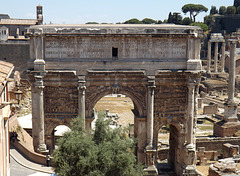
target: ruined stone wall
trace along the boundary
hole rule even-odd
[[[226,137],[224,138],[215,138],[209,139],[211,138],[201,139],[197,139],[196,144],[196,150],[199,147],[205,147],[205,150],[208,151],[220,151],[220,153],[223,149],[223,144],[228,143],[232,144],[233,145],[239,145],[240,143],[240,138],[236,137]]]
[[[9,62],[14,64],[15,68],[15,69],[13,70],[18,71],[21,73],[21,77],[23,78],[27,78],[26,74],[23,74],[24,71],[28,69],[28,60],[30,56],[29,48],[29,44],[0,44],[0,60]]]

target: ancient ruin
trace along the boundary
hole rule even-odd
[[[168,158],[168,162],[172,169],[178,175],[197,175],[196,165],[195,134],[197,110],[197,101],[198,87],[202,69],[200,57],[200,42],[203,35],[202,31],[199,27],[171,25],[163,25],[48,25],[32,26],[28,31],[30,42],[29,78],[32,85],[32,103],[33,127],[32,132],[34,149],[39,152],[52,151],[54,147],[53,142],[53,131],[55,127],[61,124],[68,126],[71,119],[79,116],[85,120],[86,129],[90,131],[90,125],[93,119],[92,112],[94,106],[103,96],[113,93],[124,94],[131,98],[134,104],[134,134],[138,138],[137,151],[138,161],[146,164],[145,174],[156,175],[155,159],[158,134],[159,129],[166,124],[170,124],[170,146]]]
[[[214,43],[214,73],[218,73],[218,57],[219,59],[218,47],[219,43],[222,43],[221,54],[221,72],[226,72],[224,71],[225,65],[225,40],[221,33],[212,33],[210,39],[208,42],[208,56],[207,69],[207,73],[211,73],[211,69],[210,71],[211,65],[211,51],[212,43]]]

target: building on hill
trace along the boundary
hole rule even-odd
[[[0,61],[0,170],[1,176],[9,176],[10,174],[10,170],[9,165],[10,161],[9,156],[9,119],[11,112],[9,100],[8,80],[9,76],[11,75],[14,68],[13,64],[6,62]]]
[[[16,67],[15,66],[15,70],[20,72],[22,76],[21,77],[26,79],[26,75],[22,73],[27,69],[27,65],[29,57],[30,57],[29,52],[30,48],[29,47],[29,41],[28,37],[25,37],[25,33],[30,26],[41,24],[43,23],[42,6],[37,6],[36,9],[36,19],[20,19],[10,18],[9,15],[5,14],[0,14],[0,53],[1,53],[0,57],[0,61],[4,61],[13,63]]]
[[[33,25],[42,24],[43,20],[42,11],[42,6],[37,6],[36,8],[37,15],[36,19],[20,19],[10,18],[9,15],[5,14],[0,14],[0,32],[1,30],[0,36],[0,40],[5,42],[9,40],[10,41],[17,41],[21,40],[26,41],[26,40],[25,36],[24,36],[27,29],[28,28]]]

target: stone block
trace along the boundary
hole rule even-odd
[[[212,105],[210,105],[204,106],[203,110],[203,114],[205,115],[210,114],[216,114],[218,111],[218,105],[216,104]]]
[[[223,144],[223,157],[226,158],[230,157],[234,157],[234,156],[239,154],[239,145],[233,145],[229,143],[225,143],[227,144]]]

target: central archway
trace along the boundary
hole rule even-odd
[[[95,93],[92,92],[90,88],[88,88],[86,92],[87,96],[86,101],[87,101],[86,106],[86,117],[91,117],[92,113],[92,110],[98,101],[105,96],[115,93],[125,95],[131,99],[134,105],[134,109],[133,111],[135,116],[140,117],[142,117],[146,115],[146,105],[144,99],[138,95],[137,96],[137,92],[134,92],[134,90],[127,87],[122,87],[117,89],[117,92],[112,89],[112,87],[106,87],[101,90],[95,90]],[[89,92],[87,91],[90,90]]]
[[[120,94],[124,95],[128,97],[132,100],[133,105],[132,114],[133,112],[134,122],[134,137],[138,138],[137,146],[136,151],[137,158],[139,162],[144,163],[145,161],[145,156],[144,151],[146,144],[146,129],[147,131],[146,122],[146,91],[145,86],[141,85],[135,86],[114,86],[110,80],[110,85],[112,84],[112,86],[96,86],[99,83],[95,82],[95,85],[92,85],[86,88],[86,118],[89,119],[93,119],[92,116],[93,109],[98,101],[102,98],[106,96],[114,93],[116,94]]]

